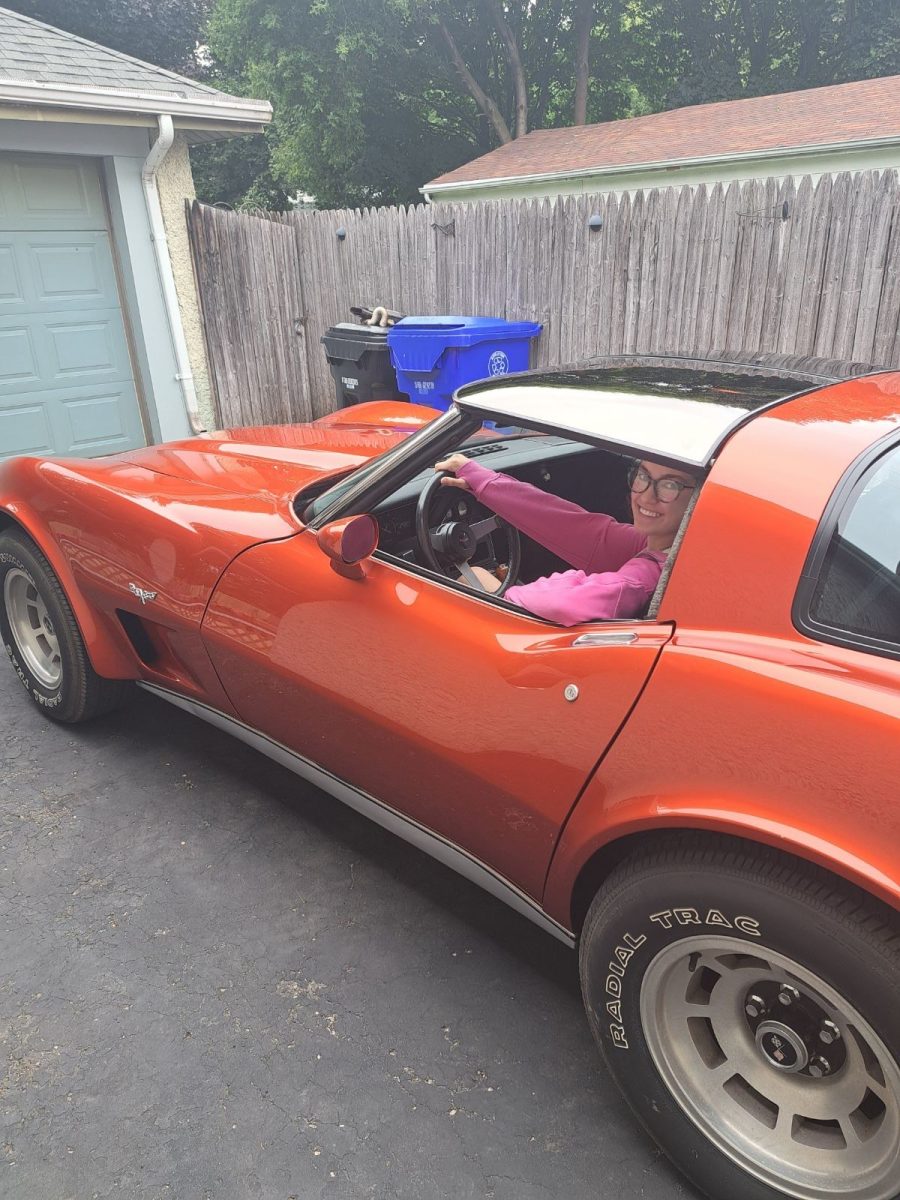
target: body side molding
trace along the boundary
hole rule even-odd
[[[545,913],[537,903],[490,868],[451,842],[375,798],[347,783],[257,730],[205,704],[144,681],[139,681],[138,686],[221,729],[242,741],[449,867],[501,900],[571,948],[576,944],[574,934]]]

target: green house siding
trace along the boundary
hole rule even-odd
[[[603,194],[629,192],[674,186],[699,186],[758,178],[836,174],[847,171],[900,169],[900,145],[894,145],[766,156],[679,165],[667,163],[640,168],[603,169],[570,175],[560,174],[548,179],[516,179],[478,182],[433,188],[425,187],[421,190],[433,203],[451,203],[497,199],[554,197],[560,195]]]

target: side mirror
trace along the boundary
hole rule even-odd
[[[378,522],[373,516],[366,514],[360,516],[345,518],[329,523],[316,533],[317,543],[330,560],[332,569],[346,579],[360,580],[366,577],[366,571],[361,563],[377,549],[379,534]]]

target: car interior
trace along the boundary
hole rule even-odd
[[[493,430],[490,438],[482,437],[460,448],[463,453],[485,465],[571,501],[592,512],[604,512],[623,522],[630,520],[626,476],[633,459],[558,435],[511,432],[505,436]],[[423,471],[373,510],[380,524],[379,553],[425,567],[416,533],[416,508],[421,492],[432,477],[434,470]],[[490,516],[492,511],[478,503],[472,494],[453,487],[440,490],[429,511],[429,525],[432,529],[450,520],[473,524]],[[570,570],[570,565],[530,538],[522,534],[522,559],[518,582],[526,583],[556,571]],[[508,561],[508,544],[502,528],[479,545],[472,563],[490,568]]]

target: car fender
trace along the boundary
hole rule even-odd
[[[642,844],[675,833],[722,834],[747,842],[759,843],[823,867],[900,910],[900,880],[880,869],[877,865],[807,828],[786,823],[773,801],[766,816],[760,804],[752,814],[717,799],[686,796],[668,796],[662,809],[659,797],[634,796],[616,803],[618,820],[613,824],[604,821],[593,804],[582,801],[569,823],[550,865],[542,906],[553,919],[576,932],[589,902],[607,875],[621,860],[638,851]]]
[[[900,771],[900,698],[896,693],[896,664],[887,659],[796,639],[681,630],[666,648],[647,687],[616,742],[585,789],[559,840],[546,881],[544,905],[556,919],[568,922],[579,879],[599,851],[608,861],[616,855],[604,848],[624,838],[673,829],[706,830],[769,845],[823,867],[900,910],[900,892],[896,848],[900,840],[900,811],[893,783]]]
[[[94,609],[80,590],[66,558],[41,514],[40,500],[41,484],[34,473],[39,460],[20,458],[0,465],[0,530],[4,527],[22,530],[36,544],[53,569],[71,606],[94,670],[106,678],[134,678],[137,673],[135,658],[123,633],[117,633],[105,616]],[[36,498],[30,501],[22,498],[29,495]]]

